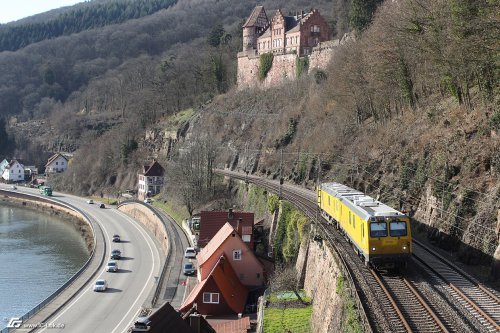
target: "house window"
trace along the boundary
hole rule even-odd
[[[57,165],[58,165],[58,162],[54,163]]]
[[[219,304],[219,293],[214,293],[204,292],[203,295],[203,303],[215,304]]]
[[[257,280],[258,279],[260,279],[260,273],[256,273]]]
[[[62,160],[61,165],[64,165],[64,162]]]
[[[241,260],[241,250],[233,250],[233,260]]]
[[[250,242],[251,240],[251,235],[242,235],[242,238],[243,242]]]

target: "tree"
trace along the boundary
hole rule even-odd
[[[384,0],[352,0],[350,14],[350,24],[351,28],[358,31],[362,31],[371,23],[373,15],[376,9],[378,4]]]

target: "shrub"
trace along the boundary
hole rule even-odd
[[[272,67],[274,57],[272,53],[265,53],[260,55],[260,64],[258,76],[259,80],[262,81],[266,78],[268,73]]]
[[[309,66],[309,58],[307,57],[299,58],[298,56],[296,59],[296,77],[299,78],[304,72],[307,73]]]

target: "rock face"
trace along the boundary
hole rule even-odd
[[[491,274],[492,278],[496,279],[500,279],[500,239],[499,240],[499,245],[498,245],[494,254],[492,265],[492,269]],[[500,209],[498,209],[497,214],[497,221],[496,234],[497,238],[500,238],[500,214]]]
[[[341,325],[342,311],[341,300],[339,296],[336,292],[337,278],[340,273],[335,257],[330,249],[322,242],[310,240],[309,245],[301,247],[299,254],[300,260],[297,260],[297,267],[298,272],[304,272],[304,287],[306,294],[312,298],[313,310],[311,321],[311,332],[333,332],[342,331]]]

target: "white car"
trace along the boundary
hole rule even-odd
[[[87,201],[88,204],[92,204],[95,202],[91,199],[90,199],[88,200]]]
[[[108,272],[117,272],[118,270],[118,266],[116,262],[115,261],[111,261],[107,263],[106,270]]]
[[[107,287],[107,281],[104,279],[99,279],[97,280],[96,281],[93,290],[97,292],[102,291],[106,291]]]
[[[185,254],[185,258],[196,258],[196,253],[197,255],[196,249],[193,247],[188,247],[187,249],[186,247]]]
[[[146,198],[144,201],[144,203],[148,203],[148,204],[152,203],[152,199],[150,198]]]

